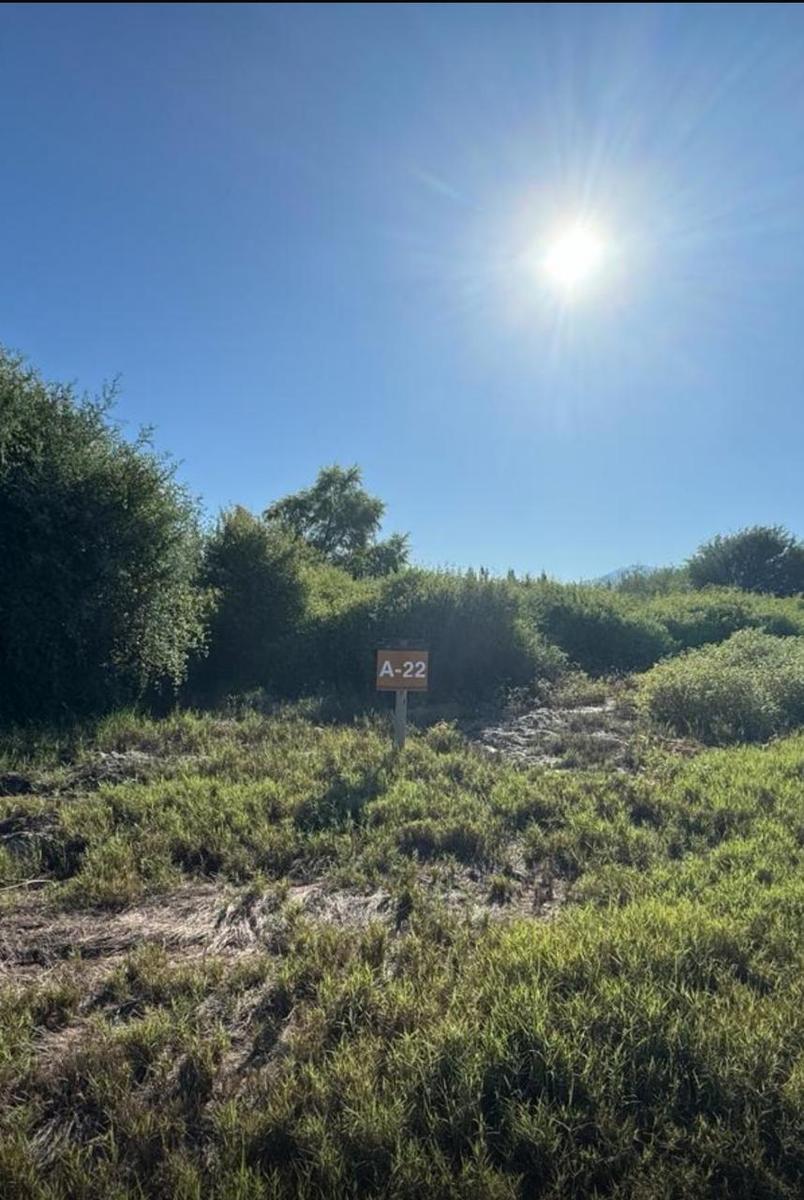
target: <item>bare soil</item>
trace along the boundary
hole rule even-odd
[[[603,703],[571,707],[553,706],[537,707],[523,713],[504,717],[489,723],[485,721],[468,721],[461,724],[462,731],[478,748],[493,756],[499,755],[517,765],[570,769],[580,766],[610,766],[628,769],[630,765],[630,744],[636,728],[635,715],[628,707],[610,697]]]

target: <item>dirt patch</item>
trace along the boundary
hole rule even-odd
[[[156,945],[170,952],[173,958],[195,958],[207,955],[233,958],[258,950],[279,950],[292,921],[301,916],[314,921],[358,928],[391,913],[390,894],[380,889],[368,894],[328,889],[320,883],[304,884],[258,896],[239,897],[233,889],[211,884],[190,885],[119,912],[95,911],[55,912],[38,898],[24,899],[15,911],[5,914],[0,936],[0,982],[12,977],[23,981],[65,962],[80,960],[83,969],[98,971],[142,945]]]
[[[611,698],[602,703],[572,707],[538,707],[521,714],[504,717],[491,723],[483,721],[462,722],[461,728],[470,741],[487,754],[502,757],[520,766],[538,766],[562,769],[590,766],[628,767],[630,741],[635,731],[635,715]]]
[[[210,884],[189,886],[120,912],[85,911],[73,913],[53,912],[48,905],[33,897],[20,904],[15,911],[5,914],[0,935],[0,978],[12,974],[25,976],[69,959],[80,958],[83,962],[115,960],[142,944],[156,944],[184,955],[204,953],[213,943],[224,893],[219,887]]]
[[[188,764],[197,764],[203,761],[203,756],[158,753],[132,749],[125,751],[97,751],[78,762],[70,763],[57,769],[25,775],[17,772],[0,773],[0,798],[36,796],[47,798],[69,797],[96,790],[104,785],[112,785],[129,781],[145,782],[158,776],[173,775],[184,769]]]
[[[158,768],[163,767],[166,761],[164,757],[137,750],[129,750],[124,752],[97,752],[87,761],[76,765],[70,772],[66,781],[66,787],[70,790],[94,790],[106,783],[116,783],[128,780],[142,781],[150,777]]]
[[[62,964],[79,967],[83,978],[98,978],[130,952],[147,944],[163,948],[177,961],[211,956],[234,959],[254,952],[282,953],[292,926],[300,919],[360,930],[376,920],[398,929],[405,919],[397,899],[381,887],[369,892],[333,888],[320,881],[284,887],[259,894],[238,894],[233,888],[211,883],[189,885],[118,912],[94,910],[55,912],[42,895],[24,895],[14,910],[5,913],[0,934],[0,982],[30,982]],[[566,884],[540,871],[513,872],[502,894],[495,893],[490,877],[470,869],[456,868],[447,875],[422,868],[418,883],[422,890],[454,911],[467,911],[472,919],[530,916],[549,920],[565,900]]]

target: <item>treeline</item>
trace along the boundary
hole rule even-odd
[[[593,673],[641,670],[679,651],[725,640],[738,629],[753,628],[777,635],[804,634],[804,547],[783,529],[759,527],[707,542],[683,568],[630,575],[614,587],[560,584],[550,580],[422,570],[410,566],[407,535],[378,537],[385,505],[364,490],[358,468],[327,467],[310,488],[273,503],[260,515],[238,507],[221,514],[213,530],[204,530],[198,505],[177,480],[173,464],[155,451],[148,435],[126,441],[112,419],[113,394],[89,401],[62,385],[48,384],[19,358],[0,350],[0,719],[6,722],[91,714],[133,702],[211,704],[258,687],[277,699],[332,690],[366,699],[372,694],[372,651],[390,638],[422,639],[432,649],[434,698],[480,699],[507,687],[554,679],[570,663]]]

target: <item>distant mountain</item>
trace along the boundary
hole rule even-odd
[[[618,583],[623,577],[633,574],[647,574],[654,570],[655,568],[641,564],[634,564],[616,569],[603,576],[592,581],[597,584],[606,584],[613,585]]]

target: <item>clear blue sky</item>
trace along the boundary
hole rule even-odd
[[[123,378],[119,414],[131,429],[150,423],[210,515],[236,501],[256,509],[311,481],[322,463],[360,463],[368,486],[388,502],[386,529],[410,530],[416,561],[589,577],[635,561],[657,564],[681,560],[703,537],[756,522],[781,522],[804,536],[804,20],[802,6],[275,5],[63,5],[0,6],[0,341],[26,354],[49,378],[72,379],[91,392],[116,374]],[[581,213],[609,237],[611,259],[587,292],[567,305],[532,267],[533,249],[556,223]]]

